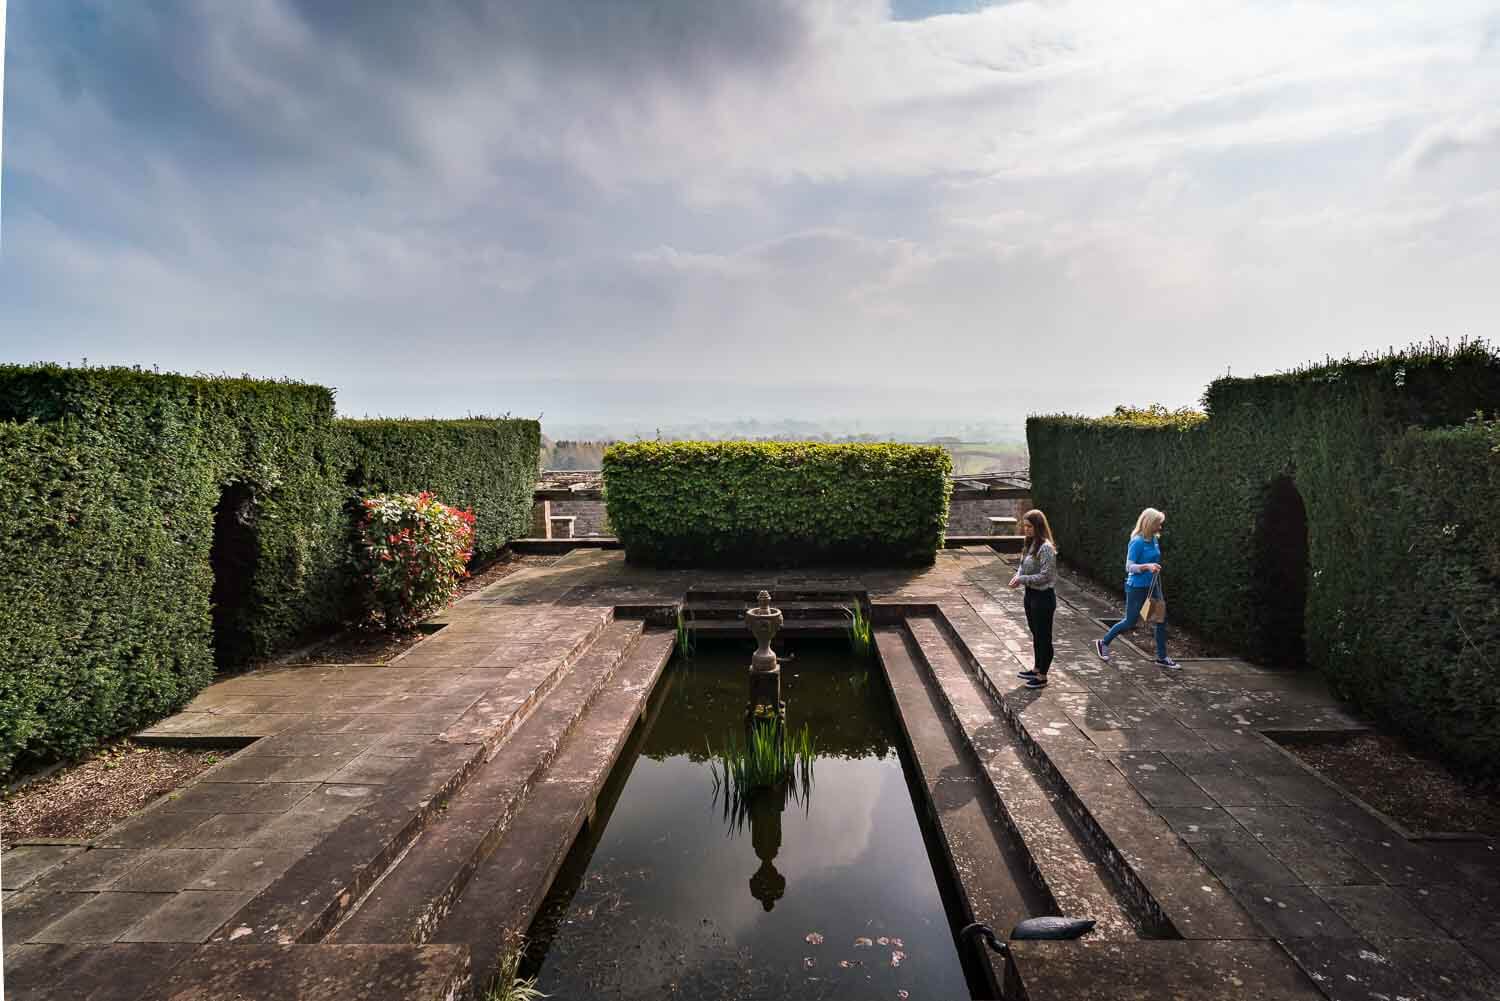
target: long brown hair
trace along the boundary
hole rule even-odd
[[[1033,536],[1028,543],[1023,544],[1023,553],[1029,554],[1039,549],[1043,541],[1052,542],[1055,550],[1056,545],[1049,523],[1044,513],[1039,509],[1030,509],[1022,516],[1022,520],[1030,524],[1033,529]]]

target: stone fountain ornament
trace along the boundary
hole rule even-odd
[[[773,714],[780,720],[785,717],[785,706],[781,699],[780,689],[781,673],[778,659],[770,644],[783,622],[783,613],[770,605],[771,595],[763,589],[757,596],[758,606],[747,609],[745,614],[749,628],[759,645],[753,655],[750,670],[750,700],[748,715],[751,720]]]

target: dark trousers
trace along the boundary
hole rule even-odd
[[[1049,669],[1054,656],[1053,637],[1053,622],[1057,604],[1055,589],[1037,589],[1025,588],[1024,605],[1028,626],[1033,636],[1034,652],[1034,670],[1044,675]]]

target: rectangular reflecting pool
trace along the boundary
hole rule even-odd
[[[956,998],[971,994],[954,942],[950,915],[908,785],[898,723],[878,664],[854,659],[843,645],[803,642],[781,666],[789,734],[806,728],[815,748],[810,767],[787,784],[736,800],[715,757],[731,736],[743,743],[750,643],[715,645],[670,665],[653,697],[651,710],[601,795],[595,820],[580,836],[529,933],[531,947],[522,970],[553,998]]]

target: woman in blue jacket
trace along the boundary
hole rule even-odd
[[[1095,641],[1096,652],[1101,659],[1108,661],[1110,657],[1109,645],[1116,637],[1134,626],[1162,568],[1161,559],[1160,535],[1165,521],[1165,513],[1153,508],[1147,508],[1141,512],[1134,529],[1127,549],[1125,591],[1126,605],[1124,618],[1114,625],[1102,639]],[[1166,622],[1161,622],[1154,625],[1156,656],[1155,664],[1170,670],[1178,670],[1180,666],[1166,654]]]

